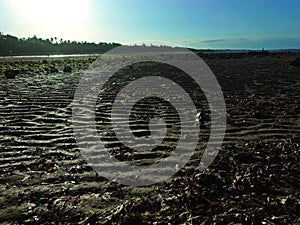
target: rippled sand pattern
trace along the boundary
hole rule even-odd
[[[50,73],[33,71],[19,74],[15,79],[7,79],[1,72],[0,105],[0,222],[16,220],[23,221],[34,215],[43,215],[43,218],[62,218],[66,221],[81,221],[89,217],[94,213],[105,212],[132,196],[155,189],[155,186],[136,190],[132,187],[126,187],[115,184],[97,175],[90,166],[86,164],[77,147],[72,128],[72,102],[75,90],[84,70],[92,62],[83,60],[81,68],[75,68],[72,73],[63,73],[61,68],[59,73]],[[227,129],[223,148],[241,149],[261,141],[265,143],[278,143],[290,140],[299,140],[300,124],[299,98],[300,94],[300,73],[299,68],[289,67],[290,57],[281,58],[269,56],[261,58],[223,59],[207,59],[206,61],[216,76],[224,92],[227,109]],[[108,151],[120,160],[128,160],[135,165],[146,165],[151,164],[163,157],[167,157],[174,148],[178,140],[180,123],[176,111],[166,103],[162,103],[155,99],[138,102],[132,112],[132,128],[136,136],[141,137],[149,135],[149,131],[147,121],[152,115],[153,110],[167,120],[168,135],[162,144],[153,151],[145,152],[135,152],[122,145],[114,136],[111,130],[110,117],[110,107],[116,91],[122,87],[122,82],[127,82],[132,79],[124,71],[118,75],[124,80],[118,83],[112,82],[107,88],[107,92],[99,103],[96,113],[97,128]],[[182,80],[199,109],[204,114],[201,123],[201,134],[197,152],[185,170],[190,166],[199,164],[199,156],[204,149],[209,133],[209,110],[201,91],[195,89],[192,83]],[[2,60],[1,65],[2,73],[6,67],[13,67],[20,64]],[[149,109],[149,101],[158,107]],[[33,63],[31,67],[38,67],[39,63]],[[170,71],[176,75],[176,70]],[[80,63],[75,60],[74,65]]]

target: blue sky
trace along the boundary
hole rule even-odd
[[[246,49],[259,49],[300,48],[300,0],[294,0],[176,0],[0,0],[1,13],[0,18],[0,31],[21,37],[27,37],[35,35],[42,38],[55,37],[71,40],[101,42],[116,42],[127,44],[146,42],[170,42],[176,45],[199,48]]]

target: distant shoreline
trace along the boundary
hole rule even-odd
[[[200,49],[196,49],[186,48],[197,54],[204,56],[202,55],[208,55],[206,56],[217,54],[224,54],[228,55],[232,54],[253,55],[265,55],[270,53],[273,54],[278,54],[285,53],[283,54],[292,53],[299,53],[300,49],[283,49],[267,50],[261,51],[263,50],[222,50]],[[0,59],[1,61],[6,60],[29,60],[52,59],[69,58],[90,57],[95,57],[100,56],[105,53],[97,53],[89,54],[91,53],[87,53],[85,54],[52,54],[30,55],[0,55]]]
[[[104,54],[105,52],[101,53],[95,53],[69,54],[40,54],[42,55],[36,54],[32,54],[12,55],[0,55],[0,58],[52,58],[71,57],[92,56],[98,56]],[[199,53],[211,54],[224,53],[239,53],[264,52],[261,50],[250,50],[244,49],[246,50],[223,49],[225,50],[219,49],[199,49],[185,48],[194,52]],[[300,52],[300,49],[275,49],[271,50],[264,50],[265,52],[276,53],[277,53]]]
[[[98,53],[96,54],[51,54],[35,55],[10,55],[0,56],[0,58],[55,58],[72,57],[78,57],[91,56],[95,56],[102,55]]]
[[[20,60],[25,61],[29,61],[48,60],[55,60],[67,58],[71,58],[90,57],[97,57],[101,55],[102,54],[66,54],[68,55],[58,54],[60,55],[54,54],[56,55],[27,55],[9,56],[0,56],[0,61],[20,61]]]

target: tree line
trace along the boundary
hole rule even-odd
[[[56,37],[47,39],[38,38],[35,34],[33,37],[25,38],[19,38],[8,34],[4,34],[0,31],[0,55],[3,56],[29,55],[41,55],[64,54],[94,54],[103,53],[121,45],[117,43],[107,43],[101,42],[97,44],[96,43],[82,42],[72,41],[60,39]]]

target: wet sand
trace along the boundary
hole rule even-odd
[[[222,149],[212,165],[203,172],[199,172],[196,166],[203,151],[209,132],[209,112],[201,92],[185,79],[181,80],[202,109],[206,116],[201,125],[202,136],[195,154],[186,167],[164,183],[141,188],[124,186],[111,182],[100,176],[85,162],[78,149],[74,136],[72,124],[72,103],[75,90],[84,70],[90,66],[96,57],[86,57],[24,60],[0,59],[0,68],[0,219],[1,223],[22,223],[33,224],[49,222],[55,224],[75,223],[83,222],[93,224],[97,221],[101,224],[155,224],[195,224],[262,223],[271,224],[300,222],[299,168],[300,118],[299,102],[300,98],[300,68],[290,66],[290,62],[300,56],[298,53],[274,53],[260,57],[219,53],[202,57],[216,76],[224,93],[227,110],[227,129]],[[168,140],[160,148],[150,152],[133,152],[123,147],[110,133],[109,112],[109,105],[112,99],[107,96],[99,105],[97,115],[99,134],[105,134],[108,151],[120,160],[127,160],[136,165],[150,165],[161,157],[167,157],[177,143],[178,133],[174,124],[178,123],[178,115],[166,104],[162,104],[159,110],[171,110],[165,115],[170,124]],[[113,94],[134,76],[125,70],[118,75],[124,80],[107,86],[107,93]],[[132,115],[137,120],[146,115],[146,104],[140,101]],[[136,136],[148,135],[146,124],[137,123],[132,126],[136,128]],[[3,75],[6,69],[16,69],[21,72],[13,79],[8,79]],[[168,71],[175,76],[178,71],[162,67],[160,71]],[[68,65],[72,68],[72,73],[64,73],[63,69]],[[51,68],[56,68],[58,72],[51,72]],[[137,76],[142,67],[136,69]]]

